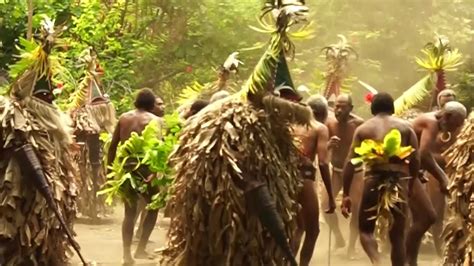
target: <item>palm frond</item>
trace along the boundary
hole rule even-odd
[[[462,65],[462,55],[458,49],[452,49],[449,44],[449,40],[445,37],[439,35],[435,43],[431,42],[425,45],[421,52],[423,53],[424,57],[415,57],[416,63],[424,69],[434,72],[439,70],[450,71],[456,71],[458,66]]]
[[[180,105],[184,105],[188,104],[197,100],[202,93],[205,87],[205,86],[196,81],[191,85],[186,86],[181,92],[179,96],[178,95],[177,103]]]
[[[244,85],[239,95],[246,97],[249,93],[256,94],[262,94],[268,89],[269,83],[273,80],[280,55],[282,54],[294,55],[294,46],[289,37],[289,28],[305,20],[309,9],[300,2],[296,2],[289,4],[279,5],[279,1],[267,1],[263,10],[262,14],[258,20],[260,24],[265,30],[272,29],[272,36],[267,49],[264,54],[260,59],[250,77]]]
[[[398,115],[402,114],[405,111],[411,108],[422,101],[426,97],[430,97],[430,92],[434,85],[433,79],[434,79],[433,74],[428,74],[404,92],[401,96],[396,99],[394,103],[395,109],[395,114]]]

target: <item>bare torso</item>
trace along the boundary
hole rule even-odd
[[[438,164],[443,165],[445,161],[443,157],[442,158],[442,153],[453,144],[455,140],[454,135],[449,142],[444,142],[442,139],[442,135],[439,129],[437,120],[433,111],[429,113],[422,114],[412,121],[413,128],[419,140],[421,139],[421,135],[424,130],[428,130],[432,131],[431,134],[436,135],[434,143],[431,147],[431,152],[434,158]]]
[[[363,123],[363,120],[356,118],[350,118],[346,123],[342,123],[337,120],[334,116],[329,116],[327,120],[326,124],[328,128],[330,137],[336,136],[340,139],[339,144],[335,147],[333,147],[332,153],[332,157],[331,161],[332,165],[338,168],[343,168],[345,162],[349,152],[352,142],[354,133],[357,127]]]
[[[138,110],[132,110],[122,115],[119,120],[119,126],[120,130],[119,133],[120,139],[120,143],[130,138],[132,132],[141,133],[146,126],[153,120],[159,121],[159,125],[161,125],[161,119],[155,115],[149,112]]]
[[[366,121],[363,125],[360,126],[359,131],[358,138],[361,140],[367,139],[371,139],[377,141],[383,141],[385,136],[391,129],[397,129],[401,132],[402,140],[401,146],[406,146],[410,145],[410,138],[411,128],[410,124],[406,121],[396,117],[390,116],[376,116]]]

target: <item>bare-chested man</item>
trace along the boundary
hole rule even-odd
[[[360,239],[362,246],[374,265],[380,265],[380,256],[377,249],[377,243],[374,237],[375,220],[371,218],[377,215],[377,210],[369,209],[379,204],[379,195],[380,197],[379,185],[389,178],[400,185],[402,198],[406,199],[409,185],[407,177],[417,177],[419,169],[419,162],[418,153],[414,152],[406,159],[410,160],[408,164],[403,160],[391,158],[389,163],[378,163],[367,168],[364,181],[363,192],[359,210],[359,221]],[[379,142],[383,141],[385,135],[393,129],[399,130],[401,134],[401,146],[411,146],[416,149],[418,148],[418,142],[415,134],[409,123],[401,119],[391,116],[394,112],[393,98],[388,93],[379,93],[373,97],[371,108],[371,112],[375,116],[358,127],[354,135],[354,139],[350,151],[350,155],[344,169],[344,183],[342,209],[343,215],[347,217],[351,210],[351,198],[349,195],[356,167],[349,160],[358,156],[354,153],[354,148],[359,146],[363,140],[370,139]],[[389,232],[389,236],[391,244],[391,261],[393,266],[403,266],[405,262],[405,233],[407,209],[406,202],[399,202],[397,208],[390,210],[393,217],[393,222]]]
[[[442,109],[436,112],[427,113],[421,115],[414,120],[412,124],[420,143],[419,151],[421,160],[421,167],[433,176],[437,181],[438,186],[436,190],[439,197],[443,197],[447,192],[448,179],[442,168],[438,162],[443,161],[442,158],[435,159],[434,155],[439,154],[444,142],[451,141],[452,135],[459,130],[462,126],[467,114],[466,108],[458,102],[452,101],[446,103]],[[409,204],[412,216],[412,225],[407,237],[407,256],[409,265],[417,265],[417,258],[421,240],[424,234],[435,222],[437,213],[430,200],[419,179],[415,179],[409,200]],[[444,213],[444,206],[439,207],[438,214]],[[436,200],[437,203],[444,202],[444,199]],[[437,229],[441,232],[441,228]],[[436,140],[441,140],[441,143]]]
[[[146,208],[147,204],[145,200],[146,199],[141,198],[138,202],[137,209],[137,214],[136,219],[140,218],[139,222],[139,226],[135,234],[135,237],[138,242],[140,240],[143,230],[143,226],[146,216],[147,212]],[[163,128],[164,124],[163,117],[165,114],[165,106],[164,102],[162,98],[158,96],[156,96],[155,103],[152,113],[158,117],[160,122],[160,124]]]
[[[299,227],[298,231],[295,235],[294,248],[296,254],[299,247],[300,241],[303,231],[305,232],[305,237],[300,255],[300,265],[305,266],[309,265],[319,233],[319,208],[317,194],[315,188],[316,169],[312,166],[317,154],[318,160],[318,164],[323,181],[330,198],[328,208],[325,213],[333,213],[335,209],[335,202],[332,193],[329,168],[329,159],[327,146],[328,140],[328,130],[324,124],[325,116],[322,122],[314,121],[314,124],[308,127],[301,126],[294,128],[295,137],[299,142],[301,152],[304,159],[300,166],[300,170],[304,183],[303,190],[299,195],[299,203],[303,206],[297,218]],[[320,109],[326,109],[326,118],[327,116],[327,106],[325,102],[321,101],[309,101],[308,104],[312,109],[315,117],[321,117]]]
[[[108,153],[108,164],[110,165],[115,159],[118,144],[126,140],[130,137],[132,132],[141,133],[146,126],[153,120],[160,122],[159,118],[151,112],[155,109],[155,96],[151,90],[147,89],[142,89],[138,94],[135,101],[135,105],[136,109],[126,113],[121,116],[115,129]],[[125,211],[122,226],[123,252],[123,264],[133,264],[134,262],[131,253],[131,247],[135,222],[137,211],[137,202],[139,195],[124,202]],[[158,210],[154,211],[148,211],[144,222],[142,234],[135,253],[135,258],[147,258],[148,256],[145,250],[148,241],[156,222]],[[150,195],[142,195],[148,203],[151,199],[151,192]]]
[[[332,187],[334,197],[337,197],[342,187],[342,170],[348,155],[354,133],[357,127],[363,123],[363,119],[350,115],[353,108],[351,96],[344,94],[337,96],[334,108],[334,117],[329,117],[326,123],[329,130],[330,138],[329,145],[332,155],[331,161],[332,167]],[[363,167],[361,166],[356,169],[356,176],[351,188],[351,193],[354,209],[354,213],[357,214],[357,207],[359,203],[362,191],[363,182]],[[345,246],[345,242],[340,229],[337,215],[335,214],[324,214],[326,220],[331,230],[334,234],[336,238],[336,248],[340,248]],[[358,222],[357,215],[353,215],[350,224],[351,227],[348,254],[353,255],[358,233]],[[327,205],[328,201],[327,194],[323,192],[323,204]]]

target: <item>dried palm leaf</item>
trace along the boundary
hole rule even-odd
[[[443,234],[445,239],[446,245],[444,256],[444,265],[465,265],[465,263],[472,264],[474,240],[474,203],[474,141],[474,112],[471,112],[461,132],[458,136],[456,142],[448,149],[444,153],[447,163],[446,168],[446,172],[451,181],[449,188],[450,195],[450,199],[448,203],[449,216],[448,221],[445,226]]]

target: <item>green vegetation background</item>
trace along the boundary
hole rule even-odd
[[[268,40],[268,36],[250,29],[249,25],[258,26],[256,19],[262,5],[262,0],[97,0],[0,0],[0,84],[10,82],[7,72],[11,64],[15,62],[20,37],[27,37],[29,2],[33,5],[32,29],[37,29],[44,14],[56,19],[56,24],[64,26],[59,54],[75,79],[79,80],[84,71],[77,65],[77,57],[87,46],[93,46],[98,52],[101,65],[105,72],[103,80],[105,90],[115,103],[120,113],[131,107],[133,91],[142,87],[151,87],[164,99],[169,109],[177,108],[175,100],[181,90],[195,81],[202,83],[210,82],[216,79],[215,70],[231,52],[238,51],[244,64],[235,79],[245,80],[263,51],[260,47]],[[315,0],[306,2],[310,8],[313,34],[312,38],[296,42],[297,52],[295,59],[291,64],[293,78],[297,86],[303,84],[316,92],[324,86],[323,74],[327,65],[320,48],[337,42],[337,34],[344,34],[359,54],[359,59],[351,63],[351,77],[347,82],[352,83],[352,92],[360,114],[367,115],[367,108],[363,105],[365,90],[354,80],[359,79],[375,87],[397,96],[425,75],[415,63],[414,56],[419,55],[424,44],[434,39],[435,33],[448,36],[452,47],[459,48],[464,55],[465,63],[458,72],[448,74],[448,82],[458,90],[464,103],[470,108],[474,105],[474,62],[472,58],[474,50],[474,0],[392,0],[388,1],[370,0]],[[64,88],[69,91],[74,90],[78,83],[69,82]]]

